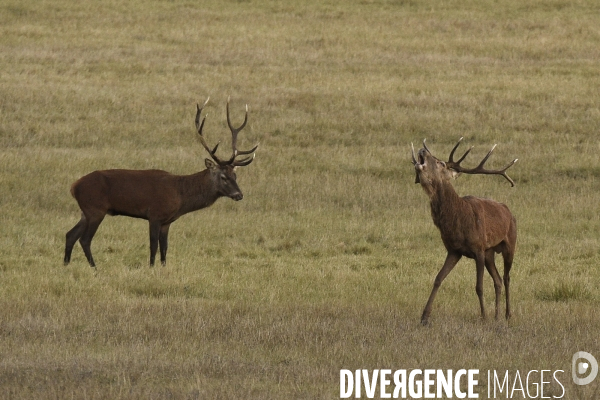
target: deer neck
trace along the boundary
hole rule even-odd
[[[208,169],[191,175],[182,176],[180,182],[180,190],[182,198],[181,214],[183,214],[201,209],[210,206],[221,196],[218,192],[214,183],[210,176],[210,172]]]
[[[447,181],[444,181],[439,184],[432,187],[428,192],[430,199],[431,214],[434,223],[443,234],[447,232],[452,233],[460,222],[464,213],[468,212],[468,205],[455,191],[451,183]]]

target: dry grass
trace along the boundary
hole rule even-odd
[[[571,354],[582,349],[598,356],[600,264],[600,142],[600,10],[595,1],[458,1],[268,2],[60,2],[0,1],[0,248],[0,393],[6,398],[339,398],[339,369],[479,368],[500,370],[563,369],[568,399],[591,399],[598,394],[598,381],[583,389],[570,383]],[[136,219],[108,218],[92,243],[98,271],[89,268],[79,247],[75,247],[71,266],[62,266],[64,235],[78,220],[78,208],[69,194],[69,184],[84,174],[98,168],[161,168],[176,173],[192,173],[202,168],[204,155],[193,134],[194,104],[211,95],[206,132],[209,142],[228,141],[224,112],[225,99],[231,94],[233,119],[241,119],[245,102],[250,104],[250,121],[240,147],[261,141],[255,162],[238,173],[244,202],[221,200],[209,209],[184,217],[172,226],[168,267],[148,268],[147,224]],[[519,241],[512,276],[514,319],[510,322],[479,321],[473,262],[462,261],[444,283],[435,303],[429,328],[419,326],[419,317],[445,253],[429,214],[426,196],[414,182],[408,147],[426,137],[433,151],[444,157],[461,135],[467,145],[476,145],[470,162],[480,159],[494,142],[498,144],[491,166],[520,158],[511,175],[518,184],[513,190],[501,177],[463,177],[454,184],[459,193],[490,197],[508,204],[518,219]],[[491,279],[485,278],[488,312],[493,308]]]

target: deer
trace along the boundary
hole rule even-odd
[[[462,173],[502,175],[514,188],[515,184],[505,171],[519,160],[515,159],[503,168],[495,170],[485,169],[484,165],[496,147],[495,145],[475,168],[466,168],[460,165],[473,148],[469,148],[458,161],[454,161],[454,154],[463,139],[462,136],[452,150],[447,161],[443,161],[432,155],[424,140],[423,145],[416,156],[414,148],[411,142],[412,160],[416,174],[415,183],[420,184],[429,198],[431,215],[435,226],[439,229],[447,254],[443,266],[435,278],[432,290],[421,317],[421,323],[427,326],[430,316],[433,302],[443,281],[463,256],[475,260],[476,268],[476,293],[479,299],[481,318],[486,318],[483,296],[484,267],[492,277],[495,291],[495,319],[498,320],[503,282],[505,287],[506,307],[505,316],[507,320],[511,317],[509,288],[510,282],[510,273],[516,248],[517,231],[516,220],[506,205],[490,199],[472,196],[459,197],[450,181]],[[501,279],[494,260],[497,253],[502,253],[504,264],[504,275]]]
[[[154,266],[157,249],[160,244],[161,265],[166,265],[169,229],[171,224],[184,214],[199,210],[210,206],[222,197],[228,197],[236,201],[243,200],[243,195],[237,183],[236,169],[250,164],[254,159],[258,144],[249,150],[242,151],[237,149],[237,137],[248,121],[248,105],[243,123],[237,129],[232,126],[229,110],[229,98],[226,107],[227,122],[232,136],[232,155],[227,159],[220,158],[216,153],[219,143],[211,149],[208,145],[202,132],[206,118],[206,114],[200,123],[201,112],[208,102],[209,97],[201,108],[197,103],[195,123],[200,142],[211,157],[205,159],[206,170],[189,175],[175,175],[162,170],[134,170],[120,169],[98,170],[84,176],[72,184],[70,192],[77,202],[81,211],[81,219],[66,235],[64,264],[69,265],[74,244],[79,240],[89,265],[95,268],[95,264],[91,250],[91,242],[99,226],[106,215],[116,216],[120,215],[148,220],[149,224],[150,250],[150,266]]]

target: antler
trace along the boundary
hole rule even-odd
[[[237,160],[233,162],[233,166],[244,166],[249,164],[254,158],[254,153],[258,147],[258,143],[253,149],[242,151],[237,150],[237,138],[238,134],[245,126],[247,122],[248,118],[248,106],[246,103],[246,108],[245,117],[243,122],[238,128],[234,128],[231,123],[230,115],[229,110],[229,106],[230,98],[228,97],[226,108],[227,120],[228,125],[232,134],[232,143],[233,159],[239,155],[245,155],[252,154],[252,156],[241,160]]]
[[[200,137],[201,143],[216,163],[222,166],[228,165],[237,166],[245,166],[251,163],[255,157],[254,153],[258,147],[258,144],[250,150],[244,151],[237,151],[237,135],[246,125],[248,117],[248,107],[246,104],[246,112],[244,121],[240,127],[234,128],[231,124],[229,112],[229,98],[228,98],[226,110],[227,110],[227,122],[232,134],[232,146],[233,154],[229,160],[221,160],[216,155],[216,151],[220,143],[217,143],[211,151],[210,147],[207,144],[202,133],[202,131],[206,117],[203,118],[200,124],[200,119],[201,111],[208,102],[209,98],[207,99],[202,107],[197,104],[197,113],[195,119],[196,128]],[[252,156],[239,160],[234,159],[239,155],[246,155],[248,154],[252,154]]]
[[[202,133],[203,128],[206,118],[206,114],[200,124],[200,118],[201,112],[208,102],[210,98],[209,96],[201,108],[197,103],[197,113],[195,118],[195,122],[196,128],[200,138],[200,141],[203,146],[211,156],[215,162],[221,165],[224,162],[216,156],[216,151],[220,143],[217,143],[213,149],[211,150],[207,144]]]
[[[506,170],[516,163],[519,159],[515,159],[503,168],[496,170],[490,170],[484,169],[484,165],[496,147],[496,143],[479,164],[477,167],[470,169],[464,168],[460,166],[461,161],[462,162],[472,149],[473,147],[469,148],[458,161],[454,162],[453,157],[455,152],[463,138],[461,137],[457,143],[452,150],[449,157],[449,161],[446,163],[447,167],[451,168],[458,172],[470,174],[492,174],[501,175],[509,181],[514,188],[515,184],[514,181],[506,174]]]
[[[413,143],[411,141],[411,149],[412,161],[413,165],[416,165],[418,163],[416,159]]]

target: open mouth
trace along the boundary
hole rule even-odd
[[[428,150],[424,149],[420,149],[417,154],[419,155],[415,155],[414,147],[411,142],[411,152],[413,165],[417,168],[420,169],[419,167],[424,165],[425,161],[424,152]]]
[[[420,183],[420,174],[423,170],[425,165],[425,160],[424,153],[425,149],[423,149],[419,150],[418,155],[415,155],[414,148],[412,144],[411,142],[412,160],[415,170],[416,175],[415,178],[415,183]]]

